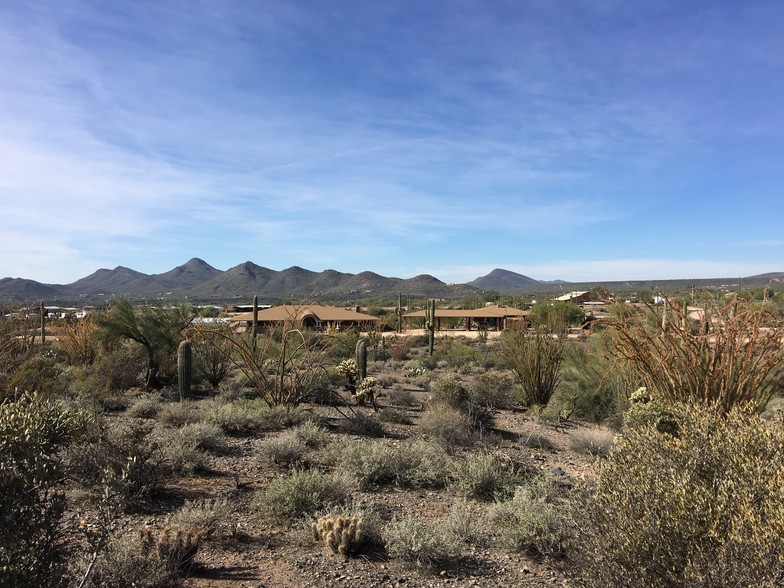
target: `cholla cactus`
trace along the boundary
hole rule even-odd
[[[330,548],[333,553],[340,554],[348,559],[352,555],[358,554],[362,548],[363,538],[363,521],[357,517],[350,517],[326,515],[312,525],[314,539]]]
[[[359,404],[364,404],[366,400],[370,400],[371,404],[376,408],[375,399],[375,387],[378,381],[373,377],[367,377],[361,382],[356,394],[357,399]]]
[[[354,359],[347,359],[340,362],[335,368],[336,373],[346,378],[345,389],[352,394],[356,393],[357,380],[358,376],[358,367]]]

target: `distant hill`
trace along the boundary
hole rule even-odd
[[[657,280],[626,282],[569,283],[561,281],[545,282],[499,268],[466,284],[447,284],[433,276],[425,274],[406,279],[387,277],[368,271],[357,274],[344,273],[331,269],[317,272],[294,266],[279,272],[247,261],[225,271],[216,269],[200,259],[195,258],[164,273],[149,275],[121,266],[110,269],[101,269],[68,285],[45,284],[24,278],[0,278],[0,303],[32,303],[42,300],[63,305],[101,302],[113,297],[188,299],[198,302],[228,301],[240,298],[249,299],[256,294],[268,304],[283,300],[299,301],[307,299],[351,302],[372,299],[394,299],[399,292],[408,297],[425,298],[457,299],[487,291],[495,291],[507,294],[542,294],[564,290],[589,290],[600,286],[611,291],[657,290],[670,292],[683,291],[691,287],[736,287],[740,281],[744,288],[763,286],[770,283],[784,284],[784,273],[771,273],[748,277],[689,280]]]
[[[476,279],[468,284],[483,290],[490,290],[500,292],[506,292],[524,289],[532,285],[540,284],[541,282],[527,276],[502,269],[496,268],[485,276]]]

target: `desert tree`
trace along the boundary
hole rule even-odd
[[[134,341],[143,347],[147,356],[147,369],[144,386],[149,389],[156,387],[158,383],[158,375],[162,362],[167,358],[174,355],[181,340],[183,331],[190,325],[195,316],[189,304],[167,305],[157,302],[135,308],[129,298],[125,297],[118,300],[106,311],[96,316],[96,323],[108,339],[122,339]]]

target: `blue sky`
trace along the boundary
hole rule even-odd
[[[779,1],[449,0],[372,2],[365,0],[198,1],[170,0],[122,2],[62,0],[2,3],[0,11],[0,275],[67,284],[102,267],[127,266],[146,273],[162,273],[196,256],[223,270],[248,260],[279,271],[296,264],[311,270],[369,271],[405,278],[426,272],[448,282],[466,282],[500,267],[541,279],[587,280],[734,277],[784,269],[784,3]]]

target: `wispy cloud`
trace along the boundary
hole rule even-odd
[[[675,251],[711,239],[709,230],[693,222],[690,235],[665,234],[674,216],[699,218],[707,200],[706,178],[754,164],[780,180],[780,160],[764,157],[782,143],[773,130],[784,125],[780,107],[759,98],[776,90],[773,73],[782,66],[769,52],[784,45],[765,25],[761,51],[730,49],[717,34],[732,31],[726,10],[714,9],[702,16],[685,7],[583,2],[566,11],[540,2],[492,6],[471,1],[452,4],[404,2],[369,8],[360,3],[338,3],[325,10],[316,4],[166,1],[111,4],[79,0],[64,4],[30,3],[0,8],[0,187],[7,230],[0,234],[0,245],[12,253],[0,261],[0,275],[20,275],[48,281],[71,281],[100,266],[129,265],[150,273],[164,271],[196,254],[221,267],[251,259],[271,267],[328,265],[337,268],[413,275],[417,270],[474,279],[459,268],[492,256],[488,269],[535,255],[562,260],[580,244],[579,258],[617,257],[609,242],[614,236],[631,258],[635,237],[655,235]],[[622,271],[623,261],[528,266],[544,279]],[[629,267],[637,274],[673,268],[713,274],[725,266],[708,260],[658,268],[653,260]],[[765,214],[743,211],[746,227],[755,219],[763,231],[783,206],[773,200]],[[757,25],[776,18],[776,11],[739,9],[739,17]],[[735,88],[739,79],[755,89],[750,99],[765,117],[741,109],[748,98]],[[741,181],[733,175],[715,191],[740,200]],[[423,251],[439,258],[423,263]]]

